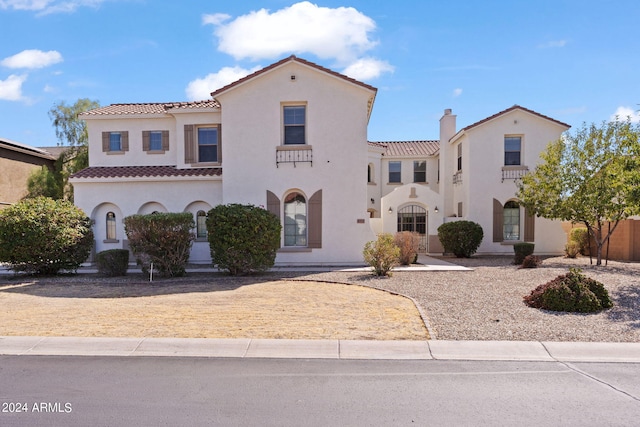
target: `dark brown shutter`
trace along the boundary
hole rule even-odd
[[[309,200],[308,225],[308,248],[322,248],[322,190],[318,190]]]
[[[167,130],[163,131],[162,132],[162,137],[161,135],[162,143],[162,150],[164,151],[168,151],[169,149],[169,131]]]
[[[129,142],[128,131],[122,131],[121,134],[121,147],[122,151],[129,151]]]
[[[280,219],[280,201],[278,197],[272,192],[267,190],[267,210],[275,215]]]
[[[102,132],[102,151],[104,152],[108,152],[110,147],[110,132]]]
[[[502,204],[497,200],[493,198],[493,242],[501,242],[504,240],[503,225],[504,220],[503,217],[504,213],[503,211],[504,209]]]
[[[150,149],[150,138],[151,132],[149,131],[144,131],[142,132],[143,146],[143,151],[149,151]]]
[[[524,242],[535,242],[535,215],[532,215],[529,209],[525,209],[525,213],[524,236]]]
[[[195,163],[196,161],[195,155],[194,138],[194,125],[184,125],[184,135],[185,163]]]

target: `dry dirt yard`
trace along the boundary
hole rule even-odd
[[[139,274],[131,274],[124,278],[108,279],[93,275],[51,278],[0,278],[0,336],[70,336],[236,338],[423,340],[428,338],[427,330],[414,303],[410,299],[364,286],[305,281],[280,280],[269,276],[233,278],[214,274],[193,274],[186,278],[157,280],[150,284]]]

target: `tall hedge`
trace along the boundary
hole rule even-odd
[[[273,266],[275,262],[276,252],[280,245],[281,224],[277,216],[262,208],[251,205],[233,204],[219,205],[209,211],[207,215],[207,223],[208,237],[213,265],[234,275],[265,271]]]
[[[89,256],[93,243],[93,233],[91,229],[91,221],[82,210],[67,201],[41,197],[37,197],[24,200],[0,211],[0,262],[6,262],[12,270],[45,275],[56,274],[61,271],[75,271]]]
[[[153,213],[155,214],[129,216],[124,219],[126,235],[129,241],[130,248],[144,272],[148,272],[151,262],[160,274],[169,277],[184,276],[190,253],[192,243],[195,237],[192,231],[195,227],[195,223],[191,213]]]
[[[483,237],[483,231],[480,225],[471,221],[454,221],[440,225],[437,230],[439,239],[444,248],[445,252],[451,253],[460,258],[464,257],[468,258],[476,252],[482,241]]]

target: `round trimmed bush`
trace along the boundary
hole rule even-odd
[[[582,274],[580,269],[571,268],[569,273],[559,276],[547,283],[539,286],[532,291],[530,295],[524,297],[524,302],[531,307],[544,309],[554,311],[588,313],[600,311],[606,309],[611,308],[613,304],[606,289],[603,284]]]
[[[262,208],[253,205],[229,204],[227,205],[219,205],[210,210],[207,215],[207,222],[208,237],[213,265],[234,275],[265,271],[272,267],[275,262],[276,252],[280,246],[281,223],[277,216]]]
[[[476,252],[481,243],[484,236],[483,231],[481,226],[475,222],[462,220],[464,221],[455,221],[442,224],[437,230],[439,239],[446,253],[453,253],[456,257],[463,258],[468,258]]]
[[[126,275],[128,269],[129,259],[129,251],[125,249],[113,249],[100,252],[96,255],[96,261],[99,273],[110,277]]]
[[[515,243],[513,246],[514,252],[514,264],[521,265],[526,257],[533,254],[535,245],[532,243],[524,242],[519,243]]]
[[[24,200],[0,211],[0,262],[7,262],[12,270],[41,275],[51,275],[63,271],[75,272],[88,257],[93,245],[93,233],[91,229],[91,220],[78,208],[70,202],[43,197],[37,197]]]

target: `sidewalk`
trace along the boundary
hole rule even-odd
[[[127,357],[136,356],[152,356],[226,358],[288,358],[311,359],[368,359],[510,361],[640,363],[640,343],[592,343],[570,342],[500,341],[368,341],[346,340],[295,340],[261,339],[120,338],[76,337],[6,337],[0,337],[0,355],[111,356]]]

